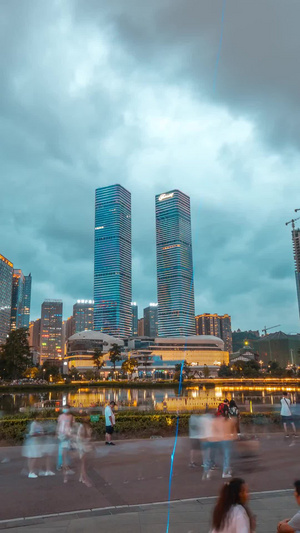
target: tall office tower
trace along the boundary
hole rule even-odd
[[[32,321],[30,322],[29,327],[29,344],[31,348],[38,352],[40,351],[40,343],[41,323],[41,319],[36,319],[38,320]]]
[[[196,330],[196,335],[212,335],[221,338],[224,342],[224,349],[230,353],[232,353],[232,338],[231,321],[231,317],[227,314],[223,315],[204,313],[204,314],[195,316]]]
[[[195,316],[196,326],[196,335],[212,335],[221,338],[221,333],[220,318],[218,314],[203,313],[205,314]]]
[[[158,304],[156,303],[151,303],[148,307],[144,309],[144,335],[148,337],[157,337],[158,335]]]
[[[293,244],[293,248],[295,264],[295,273],[297,292],[298,301],[299,317],[300,315],[300,230],[299,228],[297,229],[293,229],[292,234]]]
[[[32,277],[30,273],[27,277],[26,275],[25,278],[23,296],[22,314],[21,323],[21,327],[29,328],[30,317],[31,295],[31,294]]]
[[[13,269],[13,283],[12,287],[11,308],[11,330],[19,329],[22,325],[23,301],[24,297],[25,279],[22,270],[18,269]]]
[[[163,337],[178,337],[195,335],[195,317],[192,245],[191,229],[190,198],[177,189],[156,196],[156,243],[157,265],[158,309],[158,336]]]
[[[138,319],[138,335],[139,337],[143,337],[144,335],[144,318],[140,318],[142,319]]]
[[[94,326],[94,300],[77,300],[73,307],[74,332],[77,333],[86,330],[93,330]]]
[[[110,186],[96,189],[95,210],[95,245],[94,268],[94,329],[113,336],[123,338],[130,336],[132,327],[131,318],[132,269],[131,252],[131,193],[119,185]]]
[[[138,306],[136,302],[132,302],[131,305],[131,312],[132,326],[131,335],[133,336],[137,336],[138,334]]]
[[[5,343],[8,334],[10,330],[11,308],[12,294],[13,267],[13,263],[0,254],[0,345]]]
[[[61,300],[45,300],[41,307],[41,339],[40,355],[42,364],[46,359],[56,359],[62,357],[62,318],[63,304]]]

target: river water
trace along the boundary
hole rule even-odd
[[[75,391],[51,391],[47,388],[44,392],[8,393],[0,394],[0,412],[5,415],[17,413],[27,408],[33,408],[38,405],[43,405],[50,401],[54,407],[55,401],[60,405],[70,404],[73,408],[103,407],[108,401],[113,400],[117,403],[119,411],[123,410],[144,411],[161,410],[170,412],[183,411],[203,410],[207,407],[215,408],[223,397],[234,398],[241,411],[268,411],[278,409],[282,392],[282,387],[261,387],[257,386],[246,388],[224,385],[220,387],[210,387],[206,389],[199,386],[184,388],[181,400],[177,399],[177,389],[168,388],[164,389],[118,388],[103,387],[87,388],[82,387]],[[293,402],[297,402],[300,395],[300,387],[291,387],[283,389],[289,391]]]

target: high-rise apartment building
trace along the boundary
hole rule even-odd
[[[221,338],[220,316],[216,314],[204,313],[204,314],[195,316],[196,326],[196,335],[212,335]]]
[[[144,335],[148,337],[157,337],[158,335],[158,304],[156,303],[150,303],[148,307],[144,309]]]
[[[48,359],[56,359],[62,357],[62,319],[63,305],[61,300],[45,300],[42,305],[41,310],[41,344],[40,351],[41,363]]]
[[[232,353],[232,337],[231,322],[231,318],[228,314],[223,315],[204,313],[204,314],[195,316],[196,330],[196,335],[212,335],[221,338],[224,342],[224,349],[230,353]]]
[[[22,312],[21,327],[29,328],[30,318],[31,296],[31,293],[32,277],[30,273],[27,277],[26,275],[25,278],[23,296],[23,307]]]
[[[36,319],[38,320],[32,321],[30,322],[29,327],[29,346],[34,350],[38,352],[40,352],[40,347],[41,341],[40,343],[41,325],[41,319]]]
[[[5,343],[7,336],[9,334],[10,328],[11,310],[12,290],[13,268],[13,263],[6,258],[0,254],[0,345]]]
[[[133,336],[137,336],[138,334],[138,306],[136,302],[132,302],[131,305],[131,310],[132,324],[132,328],[131,335]]]
[[[193,268],[190,202],[190,198],[179,190],[174,190],[156,196],[155,202],[156,208],[156,244],[157,266],[158,308],[158,336],[163,337],[178,337],[195,335],[195,317]]]
[[[300,230],[299,228],[297,229],[293,229],[292,234],[293,244],[293,248],[295,264],[295,275],[296,281],[297,295],[298,301],[299,317],[300,315]]]
[[[95,244],[94,267],[94,329],[113,336],[121,338],[130,336],[132,327],[131,312],[132,277],[131,244],[131,194],[119,184],[96,189],[95,208]]]
[[[94,330],[94,300],[77,300],[73,307],[74,330],[75,328],[74,334],[85,330]]]
[[[62,343],[63,347],[62,352],[63,350],[63,355],[66,355],[67,351],[67,346],[68,340],[71,336],[75,334],[75,326],[76,328],[74,315],[68,318],[68,319],[63,321],[62,332]],[[93,324],[91,328],[88,329],[93,329]],[[81,331],[83,330],[78,330]]]

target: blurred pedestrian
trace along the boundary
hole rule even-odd
[[[79,481],[85,484],[87,486],[91,488],[92,484],[87,475],[86,468],[86,463],[88,456],[92,450],[92,445],[91,441],[92,435],[92,430],[89,419],[88,414],[84,413],[78,428],[77,437],[77,448],[80,460],[80,474]]]
[[[217,409],[216,416],[228,417],[229,411],[229,401],[226,397],[219,405]]]
[[[63,409],[63,413],[58,417],[57,431],[58,441],[59,441],[58,448],[58,455],[57,468],[58,470],[63,469],[64,477],[64,482],[68,482],[67,481],[66,475],[75,473],[70,469],[70,463],[69,452],[71,447],[71,443],[72,431],[74,422],[74,418],[70,410],[70,406],[66,405]]]
[[[22,452],[23,456],[27,458],[28,462],[28,478],[37,478],[38,474],[36,473],[38,464],[38,460],[42,457],[42,444],[43,428],[39,417],[37,417],[29,424],[29,429],[24,441]]]
[[[108,445],[114,445],[114,444],[111,439],[114,431],[115,421],[114,409],[115,405],[116,405],[114,401],[111,401],[110,404],[105,407],[105,418],[106,432],[105,436],[106,440],[105,444]]]
[[[248,498],[249,500],[248,488],[244,480],[239,478],[233,478],[232,480],[224,484],[221,491],[213,512],[212,525],[211,533],[252,533],[255,529],[255,521],[254,517],[250,512],[247,506]]]
[[[45,457],[45,470],[40,470],[39,475],[51,476],[55,475],[52,468],[53,458],[55,454],[57,449],[56,436],[56,426],[55,421],[51,420],[46,420],[42,422],[43,434],[41,441],[41,449],[42,457]]]
[[[190,450],[190,460],[189,467],[196,467],[197,465],[195,461],[197,451],[200,452],[201,448],[201,440],[200,442],[201,434],[201,419],[200,415],[191,415],[189,420],[189,424]]]

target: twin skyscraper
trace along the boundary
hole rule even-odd
[[[119,184],[96,189],[95,206],[94,291],[94,329],[113,336],[124,338],[131,335],[132,321],[131,309],[132,293],[132,245],[131,222],[131,193]],[[179,190],[173,190],[155,196],[156,226],[157,291],[158,300],[158,333],[160,337],[179,337],[195,335],[195,314],[191,224],[190,198]]]

